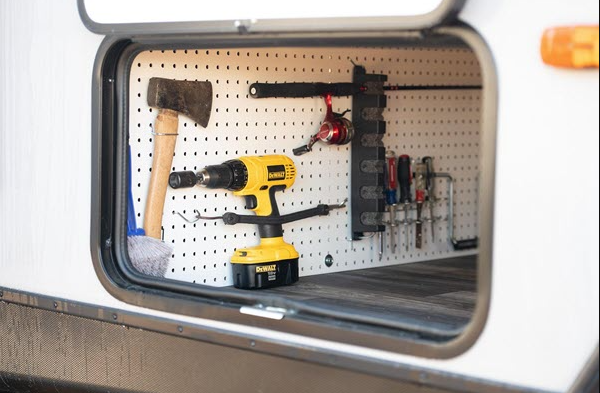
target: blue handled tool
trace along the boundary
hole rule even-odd
[[[141,273],[152,276],[164,277],[170,259],[172,254],[172,248],[161,240],[146,236],[144,229],[136,227],[136,216],[132,191],[131,160],[130,148],[128,146],[128,165],[127,169],[128,191],[127,226],[127,242],[129,258],[134,268]]]
[[[385,185],[386,203],[389,214],[390,238],[390,248],[392,253],[395,253],[396,243],[394,239],[394,229],[397,225],[396,216],[397,196],[396,192],[397,188],[397,160],[394,152],[389,149],[386,153],[386,168]]]

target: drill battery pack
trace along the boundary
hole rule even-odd
[[[285,242],[282,236],[276,237],[261,237],[260,244],[252,247],[238,249],[231,259],[234,287],[242,289],[260,289],[292,284],[299,280],[299,269],[298,265],[299,255],[293,246]]]
[[[234,287],[242,289],[260,289],[292,284],[297,281],[299,277],[298,258],[281,260],[269,262],[249,264],[245,263],[232,263]]]

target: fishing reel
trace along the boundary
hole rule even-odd
[[[322,122],[317,133],[311,137],[309,141],[306,145],[293,149],[293,154],[297,156],[302,155],[311,151],[313,145],[319,141],[329,145],[343,145],[349,143],[354,136],[354,128],[351,121],[342,116],[350,110],[347,110],[342,113],[335,113],[332,109],[332,95],[330,94],[323,95],[327,108],[326,116]]]

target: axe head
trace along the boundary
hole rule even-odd
[[[148,105],[156,108],[173,110],[187,116],[202,127],[206,127],[210,117],[212,105],[212,84],[207,81],[192,81],[176,80],[154,77],[149,82],[147,97]]]

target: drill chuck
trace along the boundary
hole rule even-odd
[[[197,173],[198,184],[205,187],[213,189],[225,189],[235,191],[241,190],[246,185],[247,179],[247,170],[244,164],[238,160],[233,160],[220,164],[207,166]]]

